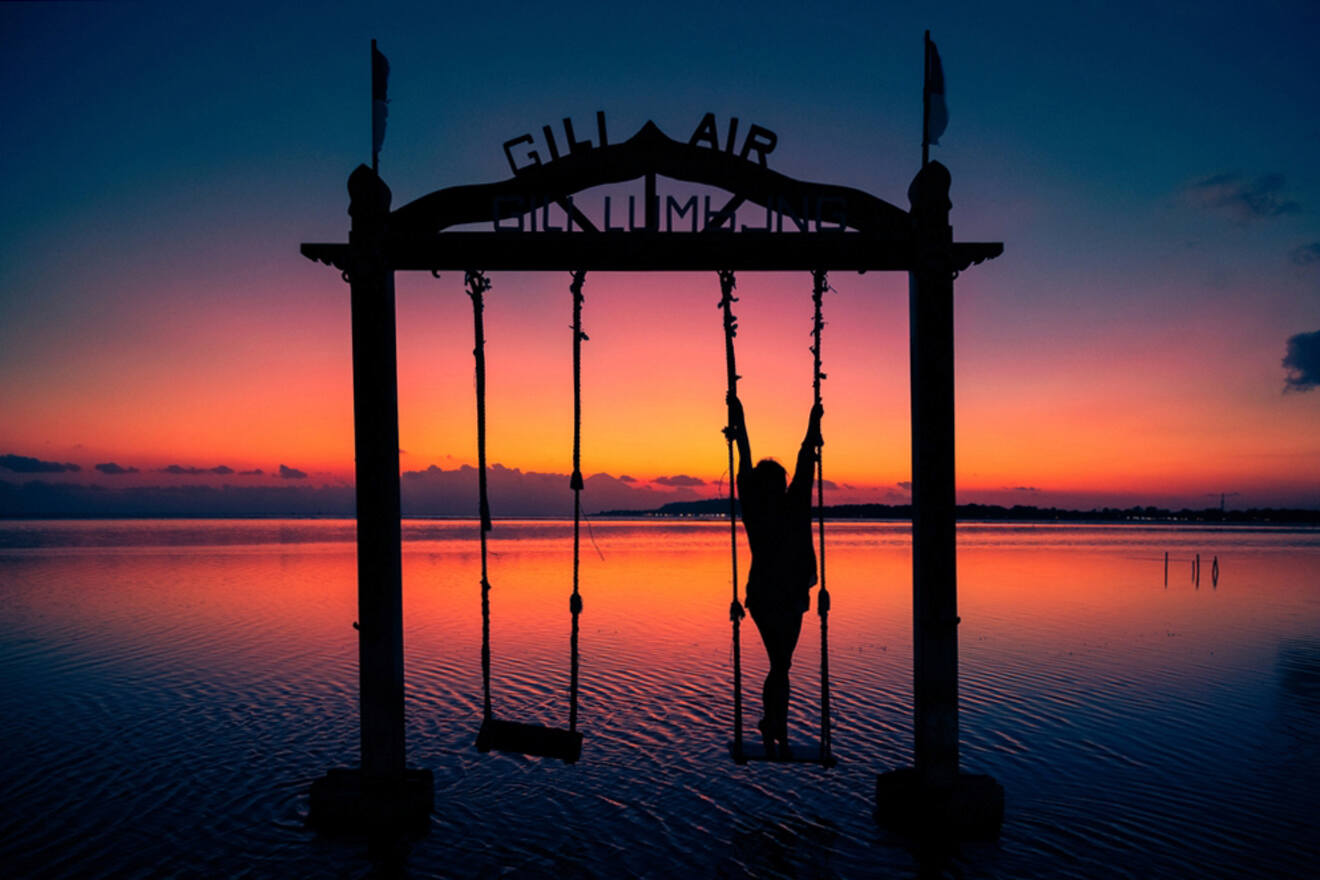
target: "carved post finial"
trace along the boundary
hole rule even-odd
[[[908,189],[912,220],[917,246],[918,265],[922,271],[953,273],[952,230],[948,220],[952,204],[949,197],[951,175],[947,167],[938,161],[931,161],[918,172]]]
[[[355,228],[373,225],[384,225],[384,220],[388,217],[392,196],[390,189],[384,182],[369,166],[361,164],[351,173],[347,183],[350,200],[349,212]]]

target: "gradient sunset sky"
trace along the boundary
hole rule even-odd
[[[207,484],[341,486],[352,482],[353,451],[348,289],[335,271],[299,256],[300,242],[347,240],[347,174],[370,157],[369,39],[376,37],[391,63],[389,125],[380,168],[398,206],[440,187],[507,178],[502,142],[569,116],[585,131],[603,109],[615,143],[652,118],[669,136],[686,141],[705,111],[777,132],[771,167],[790,176],[859,187],[901,207],[920,158],[922,31],[929,27],[943,57],[951,122],[932,155],[952,170],[955,238],[1006,243],[1003,257],[964,272],[956,286],[958,500],[1077,507],[1147,505],[1206,507],[1320,506],[1320,101],[1320,4],[1265,3],[950,3],[920,14],[909,4],[341,4],[21,3],[0,5],[5,141],[0,163],[0,482],[57,481],[115,487]],[[583,471],[627,477],[659,498],[715,496],[725,470],[722,340],[715,275],[594,273],[586,281]],[[910,472],[906,276],[838,272],[826,304],[826,475],[837,484],[826,501],[904,501]],[[566,474],[571,455],[571,308],[567,273],[497,273],[487,302],[491,461],[525,472]],[[398,276],[402,468],[451,470],[475,462],[470,307],[459,274]],[[810,277],[745,272],[739,276],[739,364],[754,453],[792,462],[811,402]]]

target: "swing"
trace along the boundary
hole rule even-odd
[[[816,476],[819,531],[819,586],[817,608],[821,626],[820,679],[820,741],[798,739],[787,754],[773,749],[768,750],[762,742],[744,742],[742,711],[741,622],[747,613],[739,597],[737,558],[737,510],[733,444],[733,416],[730,408],[729,427],[724,430],[728,448],[728,470],[730,477],[730,500],[732,595],[730,614],[732,626],[734,734],[729,746],[730,757],[740,766],[753,761],[811,764],[831,769],[837,762],[832,749],[828,655],[828,618],[830,599],[826,584],[822,449],[816,448]],[[723,313],[728,397],[731,401],[736,392],[737,375],[733,339],[736,334],[736,319],[732,313],[734,273],[726,270],[718,273],[723,296],[719,304]],[[827,375],[821,371],[821,334],[824,324],[822,315],[823,295],[828,286],[825,270],[815,270],[813,274],[813,374],[814,404],[821,405],[821,382]]]
[[[580,467],[581,410],[581,342],[587,338],[581,328],[582,288],[586,272],[574,272],[570,288],[574,301],[573,346],[574,397],[574,431],[573,470],[570,486],[574,494],[573,581],[570,602],[571,619],[569,724],[567,729],[495,718],[492,711],[491,684],[490,610],[486,533],[492,529],[487,490],[485,415],[484,294],[492,285],[482,272],[468,271],[464,279],[473,304],[475,343],[474,353],[476,377],[482,614],[482,632],[483,720],[474,745],[480,753],[495,751],[559,759],[568,764],[575,763],[581,756],[583,734],[577,730],[579,683],[579,617],[583,607],[579,591],[580,527],[580,496],[583,485]]]

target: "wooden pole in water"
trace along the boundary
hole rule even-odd
[[[960,774],[959,759],[957,579],[956,574],[954,403],[954,334],[952,233],[949,224],[951,174],[940,162],[925,164],[909,188],[915,244],[913,267],[909,274],[911,424],[912,438],[912,515],[914,686],[914,766],[881,774],[877,780],[877,818],[889,825],[919,827],[923,832],[956,835],[995,833],[1003,819],[1003,789],[991,777]]]
[[[1169,555],[1168,551],[1165,551],[1164,558],[1164,585],[1167,589],[1168,583],[1168,575]]]
[[[379,251],[391,199],[389,190],[375,173],[362,168],[350,178],[352,229],[349,242],[360,256],[351,276],[351,295],[356,475],[361,733],[362,767],[366,778],[401,778],[405,764],[401,576],[401,544],[395,300],[393,272],[384,262]]]
[[[358,572],[358,618],[361,769],[332,770],[311,786],[311,820],[323,826],[357,831],[424,824],[432,803],[432,780],[429,772],[405,770],[405,750],[401,564],[401,543],[396,330],[394,274],[382,251],[392,194],[371,168],[359,166],[349,178],[352,262],[348,275],[351,303]]]
[[[918,270],[910,273],[910,357],[912,465],[915,765],[921,785],[934,790],[950,790],[957,778],[959,758],[957,686],[958,664],[955,507],[953,278],[948,258],[952,233],[948,224],[950,175],[939,163],[926,165],[909,190],[918,241]]]

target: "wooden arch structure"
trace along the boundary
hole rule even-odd
[[[394,272],[405,270],[801,270],[906,271],[910,278],[915,766],[884,773],[877,780],[877,817],[897,825],[917,823],[956,833],[995,830],[1002,819],[1003,791],[990,777],[962,774],[959,765],[954,439],[953,284],[958,272],[1002,253],[1003,244],[955,242],[948,222],[950,174],[938,161],[924,165],[909,186],[909,212],[854,188],[798,180],[768,169],[763,151],[720,149],[716,137],[703,147],[700,127],[688,144],[671,139],[650,121],[626,142],[605,144],[603,119],[598,144],[576,140],[566,119],[569,149],[562,157],[550,139],[550,162],[539,159],[500,182],[444,188],[391,211],[391,191],[371,168],[360,165],[349,177],[351,228],[348,243],[304,243],[302,255],[338,268],[351,287],[357,514],[361,738],[361,768],[332,770],[312,786],[312,820],[326,826],[403,825],[425,820],[433,803],[430,771],[407,769],[404,735],[400,498]],[[600,228],[573,203],[573,196],[592,187],[644,180],[643,222],[617,227]],[[693,215],[691,231],[662,230],[658,176],[723,190],[732,195],[720,209]],[[739,207],[749,203],[766,209],[766,227],[730,228]],[[553,204],[566,220],[562,228],[535,228],[537,212],[546,219]],[[489,223],[490,231],[457,230],[456,226]]]

